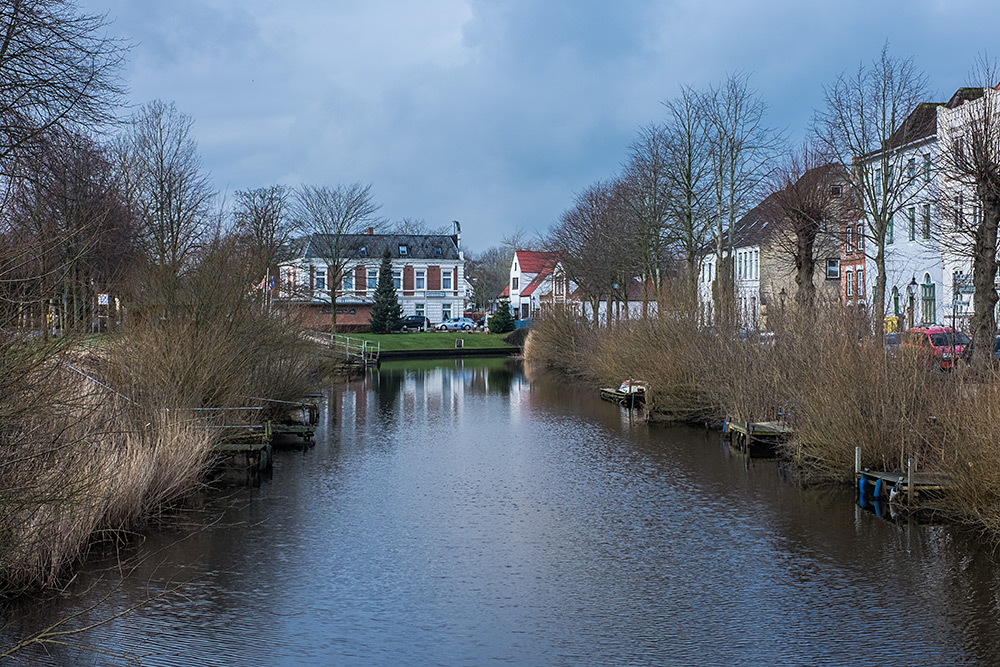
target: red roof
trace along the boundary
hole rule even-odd
[[[523,296],[530,296],[539,285],[552,273],[550,267],[543,270],[534,278],[529,283],[520,293]]]
[[[510,293],[509,284],[508,284],[499,295],[500,298],[506,297],[510,297]]]
[[[524,273],[539,273],[546,269],[551,269],[558,261],[559,252],[547,252],[520,250],[515,252],[520,267],[520,271]]]

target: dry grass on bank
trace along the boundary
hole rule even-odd
[[[226,316],[135,325],[98,349],[62,349],[58,356],[42,350],[28,357],[39,360],[19,378],[17,389],[0,400],[0,593],[55,585],[95,540],[117,539],[168,509],[201,484],[215,431],[207,427],[231,420],[247,423],[281,415],[283,405],[256,399],[297,400],[310,390],[312,366],[292,324],[257,313],[230,312]],[[241,407],[263,405],[265,411],[232,413],[194,412],[197,407]],[[99,381],[88,379],[67,364]]]
[[[948,473],[956,482],[955,492],[933,509],[957,521],[981,527],[1000,537],[1000,378],[994,373],[978,375],[965,368],[948,373],[933,370],[925,360],[908,353],[887,354],[880,341],[867,334],[868,324],[837,307],[806,318],[776,318],[774,340],[707,330],[690,318],[673,316],[625,321],[611,328],[595,328],[565,313],[553,313],[539,320],[525,349],[528,358],[598,385],[615,385],[630,377],[651,382],[650,407],[659,418],[682,422],[717,423],[727,416],[750,421],[768,421],[785,415],[791,422],[797,436],[781,452],[805,481],[853,481],[855,447],[862,447],[862,465],[872,469],[901,470],[908,459],[915,459],[918,470]]]

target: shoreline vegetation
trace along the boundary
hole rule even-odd
[[[279,401],[298,401],[312,390],[319,361],[293,321],[278,312],[267,313],[246,298],[238,277],[226,285],[212,278],[213,305],[187,303],[184,314],[168,318],[141,316],[137,309],[128,326],[98,337],[67,334],[55,337],[14,334],[0,342],[0,517],[0,599],[60,586],[93,547],[123,545],[137,532],[169,516],[210,479],[214,443],[222,438],[228,425],[280,420],[289,407]],[[257,410],[224,410],[252,406]]]
[[[927,359],[904,350],[889,354],[864,317],[838,307],[814,309],[808,316],[776,314],[773,337],[707,328],[680,309],[671,310],[660,303],[661,317],[625,319],[608,327],[596,327],[569,312],[551,311],[538,320],[524,347],[525,358],[585,383],[618,385],[624,378],[640,378],[651,383],[647,398],[650,420],[718,426],[728,417],[748,421],[771,421],[787,417],[795,436],[779,447],[778,454],[805,484],[854,483],[855,448],[861,446],[862,468],[889,471],[904,470],[906,460],[913,459],[919,471],[945,474],[953,483],[946,495],[923,498],[920,509],[939,519],[974,528],[995,541],[1000,540],[1000,375],[995,371],[978,373],[967,367],[950,372],[934,371]]]

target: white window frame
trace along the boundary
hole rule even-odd
[[[443,291],[453,290],[452,281],[453,273],[451,269],[443,269],[441,272],[441,287]]]
[[[423,269],[416,269],[414,273],[415,277],[415,290],[426,290],[426,271]]]

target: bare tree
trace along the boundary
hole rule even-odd
[[[451,233],[452,226],[447,224],[432,228],[425,220],[406,217],[392,225],[392,231],[397,234],[416,235],[447,235]]]
[[[174,105],[155,100],[139,110],[118,142],[117,153],[125,198],[135,216],[140,243],[149,263],[152,280],[146,283],[151,290],[158,293],[169,314],[178,306],[179,282],[209,230],[210,205],[214,196],[207,174],[202,171],[196,143],[191,132],[193,121],[191,117],[178,111]]]
[[[907,168],[912,155],[905,148],[933,131],[933,125],[928,126],[928,118],[933,118],[935,105],[919,104],[926,95],[926,79],[917,69],[912,58],[898,59],[892,56],[885,45],[880,54],[870,65],[860,64],[855,73],[842,75],[824,91],[826,108],[818,113],[814,121],[815,134],[824,150],[840,165],[858,199],[866,220],[867,234],[866,253],[872,253],[877,274],[873,301],[875,322],[884,322],[886,285],[886,241],[895,214],[923,195],[923,177],[919,170]]]
[[[289,189],[281,184],[236,192],[236,205],[233,212],[234,232],[238,240],[242,243],[249,253],[252,275],[264,275],[275,264],[279,251],[291,240],[292,226],[288,219]]]
[[[775,236],[778,247],[792,257],[795,263],[796,301],[800,309],[808,311],[814,307],[816,291],[814,280],[817,248],[838,249],[838,223],[850,209],[848,191],[843,187],[846,180],[838,165],[828,163],[824,156],[805,145],[800,152],[790,154],[770,178],[772,192],[762,204],[765,214],[773,220],[780,232]]]
[[[639,247],[643,269],[643,312],[648,313],[649,287],[659,290],[662,280],[663,256],[665,252],[665,230],[669,223],[672,210],[670,199],[674,152],[667,129],[661,124],[650,124],[640,129],[636,137],[629,146],[629,158],[622,177],[624,201],[627,212],[634,220],[639,237]]]
[[[663,103],[669,113],[664,127],[668,167],[666,171],[667,209],[667,224],[663,232],[667,245],[683,258],[686,265],[686,282],[688,303],[694,306],[697,302],[698,255],[704,251],[710,226],[707,206],[713,183],[712,160],[708,119],[704,112],[703,100],[697,92],[685,87],[680,97]]]
[[[330,292],[331,304],[331,334],[336,333],[336,280],[345,270],[350,262],[359,256],[360,246],[354,236],[362,233],[368,228],[381,227],[384,223],[375,216],[380,206],[373,201],[370,184],[353,183],[334,187],[303,185],[297,192],[293,214],[296,227],[302,233],[308,235],[314,251],[327,263],[331,284]]]
[[[981,57],[975,67],[973,78],[980,82],[979,87],[964,89],[940,112],[940,159],[942,199],[954,224],[950,231],[942,230],[943,236],[949,240],[951,248],[969,256],[972,262],[973,312],[970,327],[973,339],[973,364],[979,368],[987,368],[991,358],[996,325],[995,309],[998,299],[995,283],[997,275],[998,227],[1000,223],[1000,85],[995,84],[1000,73],[996,64]],[[963,204],[967,201],[971,204],[972,214],[968,215]]]
[[[612,320],[612,303],[621,301],[628,282],[643,269],[636,251],[637,231],[629,226],[629,217],[624,215],[623,198],[620,184],[612,181],[600,181],[576,196],[574,207],[563,213],[559,224],[550,231],[547,244],[550,249],[561,252],[561,260],[569,278],[578,285],[592,306],[595,324],[599,324],[599,302],[606,297],[608,305],[606,316],[609,326]]]
[[[124,96],[118,74],[127,51],[124,44],[101,34],[107,24],[104,17],[80,14],[74,2],[67,0],[10,0],[0,4],[0,171],[7,175],[12,161],[34,147],[41,137],[61,131],[72,131],[99,126],[112,121],[115,108]]]
[[[778,156],[783,152],[785,141],[782,133],[764,125],[767,105],[750,86],[750,74],[739,71],[728,76],[721,86],[713,87],[702,99],[704,114],[711,128],[710,139],[713,170],[713,181],[717,275],[713,288],[718,312],[725,317],[734,314],[733,235],[737,222],[760,198],[762,188],[771,174]]]

